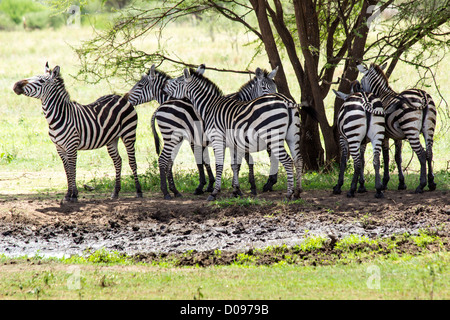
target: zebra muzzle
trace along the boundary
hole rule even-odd
[[[20,95],[24,93],[23,87],[29,83],[25,80],[24,80],[17,82],[14,84],[13,91],[18,95]]]

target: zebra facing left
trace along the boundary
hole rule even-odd
[[[64,201],[76,202],[78,198],[78,190],[76,184],[76,163],[78,150],[92,150],[106,146],[109,154],[113,161],[116,173],[115,186],[110,198],[117,198],[121,187],[121,171],[122,161],[118,151],[118,142],[121,138],[127,150],[130,166],[133,172],[137,197],[142,197],[142,190],[138,179],[135,152],[136,131],[138,118],[135,108],[128,101],[128,96],[106,95],[101,97],[91,104],[83,105],[71,100],[60,73],[60,67],[56,66],[51,71],[47,62],[44,74],[25,79],[15,83],[13,89],[16,94],[41,99],[43,112],[49,126],[49,135],[51,140],[55,145],[64,167],[67,179],[68,188]]]

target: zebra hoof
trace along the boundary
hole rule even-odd
[[[337,186],[333,187],[333,194],[337,195],[340,194],[341,194],[341,188]]]
[[[271,184],[267,184],[267,182],[263,187],[263,192],[269,192],[273,191],[273,186]]]
[[[200,195],[204,194],[204,191],[202,189],[198,188],[196,190],[195,188],[194,195]]]
[[[377,191],[375,195],[375,198],[379,199],[384,198],[384,196],[383,192],[379,191]]]
[[[171,200],[172,198],[169,194],[165,194],[167,195],[164,195],[164,199],[167,200]]]
[[[360,193],[366,193],[367,191],[368,190],[364,187],[359,187],[357,192]]]
[[[430,191],[434,191],[436,188],[437,184],[433,182],[434,183],[429,183],[428,186]]]
[[[78,198],[76,197],[65,197],[63,201],[63,203],[76,203],[78,202]]]
[[[136,198],[143,198],[143,193],[137,193],[136,196]]]
[[[178,198],[183,196],[182,195],[181,193],[180,193],[175,193],[174,196]]]
[[[204,191],[208,193],[210,192],[213,192],[214,191],[214,187],[212,186],[208,186],[206,190]]]
[[[255,189],[251,189],[251,194],[255,196],[257,195],[257,190]]]
[[[406,190],[407,188],[406,184],[402,183],[400,185],[399,183],[398,190]]]
[[[353,194],[355,193],[350,191],[347,193],[347,197],[349,198],[353,198],[355,195]]]
[[[209,195],[207,199],[207,201],[212,201],[216,200],[216,197],[213,195]]]
[[[423,193],[423,187],[422,189],[419,185],[419,187],[417,187],[414,193],[417,194]]]

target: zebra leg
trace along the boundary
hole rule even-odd
[[[361,144],[360,149],[361,168],[360,173],[359,183],[359,187],[357,191],[359,193],[363,193],[367,192],[367,189],[365,187],[364,169],[365,163],[365,156],[364,156],[366,148],[366,144]]]
[[[294,195],[294,186],[293,161],[286,151],[283,144],[282,146],[280,142],[280,144],[276,149],[272,149],[275,155],[280,162],[281,162],[285,169],[287,176],[287,188],[286,199],[291,200]]]
[[[433,138],[424,131],[424,135],[426,144],[426,157],[428,165],[428,186],[430,191],[434,191],[436,188],[436,184],[434,181],[434,176],[432,166],[433,153],[432,149],[433,145]]]
[[[405,180],[402,168],[402,140],[396,140],[395,143],[395,160],[397,165],[398,173],[398,177],[399,181],[398,190],[403,190],[407,189],[407,187],[405,183]]]
[[[225,139],[222,137],[217,137],[212,143],[213,148],[215,157],[216,165],[216,176],[215,187],[211,194],[209,196],[207,200],[211,201],[215,200],[217,196],[220,192],[221,186],[221,180],[223,171],[224,157],[226,144],[225,146]]]
[[[348,159],[347,160],[348,152],[348,145],[344,138],[340,135],[339,142],[340,140],[341,152],[341,158],[338,182],[333,188],[333,194],[341,194],[341,188],[343,184],[344,180],[344,176]]]
[[[360,175],[361,169],[360,153],[359,148],[353,148],[355,149],[350,149],[350,152],[354,162],[354,172],[352,180],[350,189],[347,194],[347,197],[354,197],[355,192],[357,188],[358,179]]]
[[[254,164],[253,159],[250,153],[246,151],[245,155],[245,159],[248,165],[249,169],[249,183],[251,188],[251,192],[253,195],[257,195],[257,191],[256,186],[254,174]]]
[[[64,150],[60,148],[57,145],[57,151],[63,163],[67,181],[67,186],[68,188],[64,198],[64,201],[69,202],[77,202],[77,198],[78,192],[76,188],[76,182],[73,176],[73,172],[69,159],[68,153]],[[76,150],[75,152],[75,164],[76,162]],[[74,181],[75,183],[75,189],[74,186]]]
[[[135,139],[125,139],[127,140],[123,140],[126,148],[130,167],[133,173],[137,198],[141,198],[143,197],[143,193],[141,187],[138,177],[137,170],[137,165],[135,155]]]
[[[423,189],[426,185],[427,183],[426,170],[426,154],[424,149],[420,146],[419,150],[416,153],[418,157],[420,164],[421,167],[420,172],[420,183],[418,187],[416,188],[415,193],[423,193]]]
[[[177,190],[174,182],[173,173],[173,164],[176,157],[183,141],[181,138],[180,140],[174,147],[171,154],[172,155],[168,163],[168,165],[166,169],[167,171],[167,178],[169,185],[169,189],[173,192],[175,197],[182,197],[181,193]]]
[[[211,168],[209,154],[208,149],[204,147],[203,150],[203,162],[205,167],[207,171],[208,177],[208,185],[206,189],[206,192],[212,192],[214,189],[215,178]]]
[[[295,168],[296,176],[296,180],[293,197],[296,199],[300,198],[300,194],[302,191],[302,181],[303,159],[300,150],[300,134],[295,134],[294,136],[286,139],[292,158],[293,164]]]
[[[107,145],[107,147],[108,153],[113,161],[114,164],[116,177],[115,178],[115,185],[114,190],[111,195],[111,198],[114,199],[118,198],[118,195],[121,189],[121,176],[122,160],[118,152],[118,138],[117,138]]]
[[[167,186],[167,176],[166,174],[167,170],[167,166],[170,158],[168,158],[165,151],[165,146],[167,145],[164,145],[163,149],[158,159],[159,168],[160,176],[160,188],[163,194],[164,198],[165,199],[170,201],[171,197],[168,191]]]
[[[203,188],[206,184],[206,179],[203,164],[203,147],[201,146],[196,145],[193,143],[191,143],[191,149],[194,155],[194,156],[197,166],[199,173],[199,184],[195,190],[193,195],[199,195],[204,193]]]
[[[239,174],[242,158],[242,153],[237,150],[233,150],[233,148],[230,148],[230,153],[232,161],[231,166],[233,173],[232,186],[234,190],[233,191],[233,196],[235,197],[239,197],[243,195],[240,189],[239,180]]]
[[[389,140],[388,138],[384,138],[382,142],[383,163],[384,171],[382,185],[382,190],[387,190],[387,185],[390,179],[389,166]]]
[[[270,158],[270,170],[268,179],[266,183],[263,187],[263,192],[272,191],[273,191],[273,187],[277,182],[278,165],[279,163],[277,158],[273,156],[271,151],[270,148],[267,148],[267,151]]]
[[[375,144],[378,141],[373,141],[372,144],[374,152],[373,157],[373,165],[375,173],[375,184],[376,192],[375,197],[378,198],[383,198],[384,196],[382,190],[383,190],[383,186],[381,182],[380,171],[380,145]]]

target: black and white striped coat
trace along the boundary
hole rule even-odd
[[[385,131],[384,111],[381,101],[373,93],[357,92],[353,92],[360,90],[352,88],[352,93],[347,95],[333,90],[336,95],[344,101],[339,111],[337,126],[340,134],[341,160],[338,183],[333,189],[333,193],[340,194],[343,183],[348,155],[349,151],[354,161],[354,173],[350,189],[346,196],[353,197],[356,190],[358,179],[360,184],[357,192],[366,192],[364,176],[364,153],[366,148],[366,144],[371,141],[373,149],[373,164],[375,171],[375,184],[376,192],[375,197],[379,198],[383,197],[381,180],[379,171],[380,169],[380,154]],[[359,88],[358,83],[355,88]]]
[[[224,96],[219,88],[207,78],[185,69],[183,76],[168,81],[165,89],[168,95],[178,98],[186,97],[190,100],[203,121],[205,136],[213,147],[216,161],[216,187],[207,200],[214,200],[221,189],[221,177],[223,169],[225,147],[230,148],[231,162],[233,170],[233,187],[235,196],[240,194],[238,175],[238,169],[244,153],[270,149],[275,158],[281,162],[286,169],[287,177],[287,198],[294,196],[299,196],[301,189],[301,179],[302,159],[299,151],[300,147],[300,140],[299,135],[288,136],[290,107],[298,107],[295,103],[281,94],[268,94],[249,102],[236,101]],[[284,147],[284,140],[288,144],[294,161],[287,153]],[[294,164],[297,172],[297,185],[294,193]]]
[[[124,143],[129,157],[129,163],[134,175],[137,196],[142,197],[142,193],[137,174],[137,167],[135,157],[135,148],[137,121],[137,114],[133,106],[128,102],[126,97],[122,97],[118,95],[107,95],[100,98],[90,105],[83,105],[71,100],[69,94],[66,89],[58,65],[51,71],[46,63],[45,74],[19,81],[15,84],[13,89],[16,93],[40,99],[42,103],[43,112],[48,122],[50,138],[55,145],[58,153],[63,162],[68,184],[68,190],[65,196],[65,201],[76,201],[78,194],[76,183],[76,163],[78,150],[91,150],[106,146],[109,154],[113,160],[116,172],[115,188],[111,196],[116,199],[121,188],[121,158],[118,152],[118,141],[120,137]]]
[[[384,165],[383,188],[386,189],[389,178],[389,148],[388,139],[394,139],[395,143],[395,159],[397,164],[399,177],[399,184],[398,189],[406,189],[401,165],[402,161],[401,154],[401,150],[402,140],[408,140],[420,163],[420,182],[415,191],[417,193],[422,193],[427,183],[427,170],[426,166],[428,161],[428,185],[430,190],[435,190],[436,186],[432,166],[432,159],[433,155],[432,151],[437,112],[435,104],[431,96],[423,90],[417,89],[409,89],[404,91],[399,94],[390,87],[386,76],[382,70],[386,67],[386,63],[380,67],[380,66],[373,64],[367,70],[363,65],[358,65],[359,71],[365,75],[361,80],[362,89],[367,92],[371,92],[378,96],[382,102],[385,111],[386,137],[383,143],[383,153]],[[425,151],[420,141],[420,134],[423,134],[427,151]]]
[[[199,184],[194,194],[202,194],[206,181],[203,166],[207,169],[209,181],[207,192],[212,192],[215,179],[210,166],[209,155],[206,148],[208,144],[203,133],[203,125],[200,117],[188,99],[171,99],[166,95],[162,93],[162,85],[171,78],[164,73],[157,71],[153,65],[148,74],[129,91],[129,100],[134,104],[139,104],[152,100],[154,96],[160,105],[152,116],[151,124],[155,141],[156,151],[159,156],[159,163],[161,187],[165,200],[171,198],[167,188],[166,180],[168,180],[170,190],[177,196],[181,196],[174,183],[172,169],[173,163],[183,140],[189,141],[194,154],[199,173]],[[238,92],[227,96],[236,100],[250,100],[267,93],[276,92],[276,86],[273,80],[277,72],[277,68],[270,73],[257,67],[255,77],[242,86]],[[249,177],[252,193],[256,194],[256,186],[254,177],[253,162],[250,154],[246,154],[246,160],[249,166]],[[278,161],[271,157],[271,174],[266,185],[270,185],[269,189],[275,183],[278,169]],[[156,129],[155,122],[157,122],[163,141],[163,147],[161,152],[161,144]],[[205,70],[205,66],[201,65],[196,72],[202,74]]]

